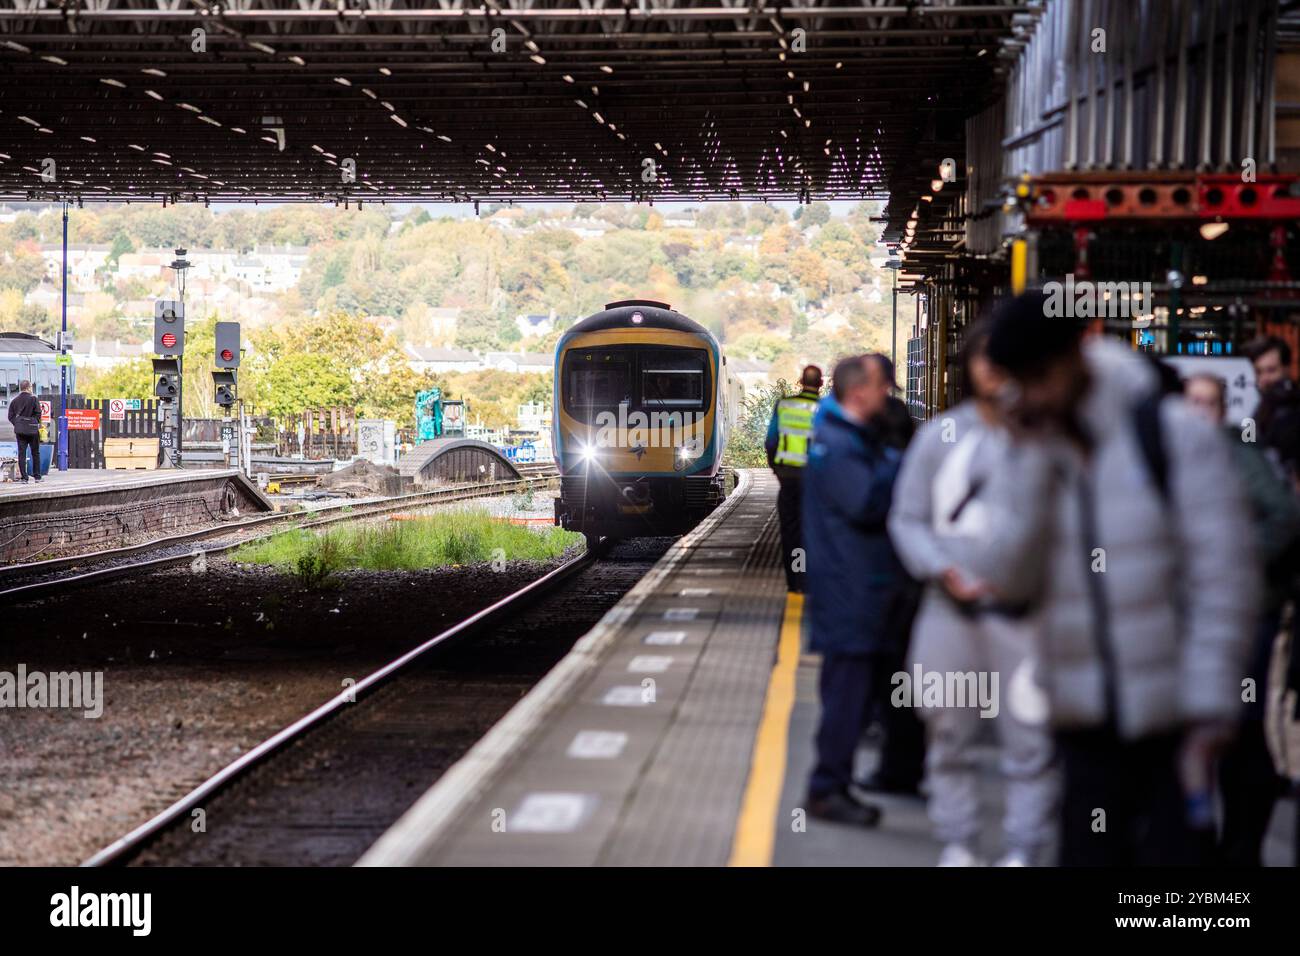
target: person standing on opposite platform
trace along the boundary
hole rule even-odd
[[[784,397],[776,403],[765,441],[767,459],[780,484],[777,501],[783,557],[782,561],[789,591],[798,593],[804,591],[806,576],[806,556],[803,549],[801,521],[801,497],[809,444],[813,433],[813,423],[823,379],[820,368],[810,364],[804,368],[801,377],[801,390],[797,395]]]
[[[27,482],[29,478],[26,463],[27,452],[30,448],[31,464],[31,476],[37,482],[41,482],[40,451],[40,428],[41,414],[39,401],[34,398],[30,381],[24,379],[20,384],[20,392],[8,405],[7,416],[14,429],[17,441],[18,467],[21,481]]]
[[[871,421],[883,411],[894,382],[880,361],[865,355],[843,360],[835,368],[832,384],[834,403],[827,403],[809,450],[803,498],[804,541],[808,557],[808,616],[811,650],[822,653],[819,686],[821,714],[815,741],[818,758],[808,786],[807,812],[815,818],[867,826],[878,824],[881,808],[855,799],[850,790],[855,752],[871,712],[875,668],[886,666],[890,642],[889,615],[901,572],[884,527],[900,456],[897,450],[885,446]]]

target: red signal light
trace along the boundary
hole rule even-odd
[[[166,348],[172,348],[176,345],[177,339],[174,333],[164,333],[161,338],[161,344]]]
[[[233,361],[234,355],[231,349],[223,349],[220,356],[223,361],[228,362]]]

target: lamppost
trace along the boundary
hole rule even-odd
[[[898,273],[902,266],[902,259],[892,258],[886,262],[886,266],[893,273],[892,294],[891,356],[891,362],[897,369],[897,289]]]
[[[68,235],[68,212],[69,204],[66,200],[62,206],[62,275],[61,332],[58,338],[57,361],[60,372],[60,411],[57,423],[56,449],[57,467],[60,472],[68,471],[68,419],[67,415],[68,393],[68,362],[67,287],[68,264],[67,259]],[[39,478],[39,460],[37,464]]]
[[[177,367],[176,372],[175,429],[174,445],[170,452],[172,460],[178,468],[182,460],[181,456],[183,441],[183,355],[176,358]],[[184,316],[184,301],[186,277],[186,270],[192,265],[185,257],[188,251],[184,248],[175,248],[175,258],[168,267],[176,271],[178,298],[181,308],[180,314]]]

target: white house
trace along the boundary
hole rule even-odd
[[[749,394],[770,383],[771,363],[763,360],[728,357],[728,367],[731,373],[740,383],[745,393]]]
[[[582,238],[601,238],[614,227],[604,220],[594,219],[572,219],[544,220],[540,224],[552,228],[564,229],[572,232]]]
[[[555,314],[553,310],[550,314],[539,314],[517,315],[514,320],[521,335],[525,338],[549,334],[554,328],[555,322]]]
[[[488,367],[514,372],[528,374],[544,374],[552,370],[554,362],[553,354],[547,353],[526,353],[488,352],[483,358]]]
[[[146,249],[120,255],[117,261],[116,277],[120,280],[141,279],[147,281],[165,277],[172,278],[175,274],[168,268],[175,257],[174,251],[161,249]]]
[[[77,367],[101,369],[109,368],[137,358],[152,356],[152,342],[126,343],[118,341],[99,340],[93,335],[88,343],[76,342],[73,351],[73,361]]]
[[[461,372],[469,372],[481,370],[485,367],[483,360],[468,350],[449,348],[424,347],[407,344],[405,349],[410,367],[418,373],[429,372],[438,373]]]
[[[81,291],[97,289],[96,272],[106,265],[110,251],[110,245],[92,244],[69,244],[67,254],[69,287]],[[40,253],[45,262],[46,270],[46,278],[59,285],[63,258],[62,244],[41,245]]]
[[[285,245],[277,247],[255,247],[251,254],[234,257],[230,267],[230,273],[234,279],[249,286],[254,292],[278,292],[287,290],[296,285],[307,263],[309,251],[307,247]]]

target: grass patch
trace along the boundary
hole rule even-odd
[[[235,562],[274,566],[290,573],[309,586],[322,586],[335,571],[351,568],[374,570],[415,570],[443,566],[519,560],[541,561],[558,557],[569,546],[582,540],[582,536],[556,527],[537,528],[510,524],[475,510],[460,510],[407,520],[371,525],[339,528],[318,533],[305,529],[290,530],[241,547],[231,556]]]

